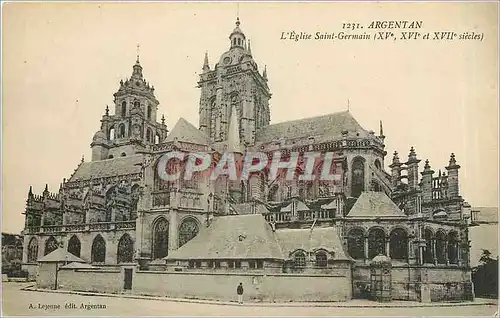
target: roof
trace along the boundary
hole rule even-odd
[[[259,214],[267,213],[270,211],[262,204],[255,204],[255,212],[253,211],[253,207],[254,203],[248,203],[232,204],[231,207],[236,211],[238,215],[242,215]]]
[[[185,119],[181,117],[177,122],[172,130],[168,135],[165,140],[165,142],[173,142],[177,138],[178,141],[192,143],[202,145],[207,145],[211,142],[208,136],[194,126]]]
[[[97,161],[84,162],[79,165],[77,169],[71,177],[69,181],[70,182],[78,180],[86,180],[92,177],[105,177],[123,175],[137,173],[141,173],[141,166],[143,159],[143,155],[137,154],[134,155],[103,160]]]
[[[270,226],[262,215],[258,214],[251,215],[240,215],[215,217],[209,227],[200,233],[177,250],[170,253],[165,259],[239,259],[243,258],[252,259],[284,259],[275,236]]]
[[[295,210],[298,211],[309,211],[310,209],[302,202],[298,200],[294,200],[280,211],[284,212],[288,212],[292,211],[292,205],[294,201],[296,204]]]
[[[70,263],[59,268],[64,269],[80,269],[95,268],[95,267],[89,264],[83,263],[74,262]]]
[[[67,251],[66,249],[62,248],[58,248],[58,249],[46,255],[37,261],[40,262],[74,262],[85,263],[85,261]]]
[[[328,251],[333,251],[335,254],[335,259],[346,260],[351,260],[344,251],[341,239],[336,228],[334,227],[315,227],[312,229],[280,229],[275,231],[278,241],[284,254],[287,255],[298,249],[301,249],[310,252],[322,248]]]
[[[283,137],[287,139],[297,139],[313,137],[316,139],[326,140],[341,136],[342,131],[348,131],[350,135],[354,135],[358,132],[360,137],[367,137],[369,134],[354,118],[349,111],[344,111],[326,115],[279,123],[266,126],[259,130],[256,135],[256,143],[270,143]]]
[[[391,217],[407,217],[389,197],[385,193],[381,192],[363,192],[357,200],[351,209],[346,218],[354,218],[358,217],[363,218]]]

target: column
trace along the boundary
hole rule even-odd
[[[368,262],[369,258],[369,247],[368,236],[367,234],[364,238],[364,248],[365,262]]]
[[[390,257],[390,236],[387,236],[386,239],[386,256]]]
[[[431,242],[432,242],[432,251],[433,261],[434,265],[437,265],[437,261],[436,248],[436,240],[434,237]]]

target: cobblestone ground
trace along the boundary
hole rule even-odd
[[[4,283],[2,293],[2,316],[15,316],[19,315],[40,316],[171,316],[304,316],[436,316],[493,316],[497,310],[497,305],[439,307],[441,306],[410,308],[357,308],[335,307],[333,303],[331,307],[291,307],[283,306],[261,307],[249,305],[220,305],[149,300],[63,294],[43,292],[25,291],[19,290],[27,284],[15,283]],[[86,309],[80,307],[88,304],[106,306],[101,309]],[[48,309],[55,306],[59,309]]]

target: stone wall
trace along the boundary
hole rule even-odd
[[[42,288],[53,289],[55,288],[56,270],[56,266],[60,266],[56,263],[41,263],[38,267],[38,275],[37,273],[36,279],[37,287]]]
[[[174,297],[222,300],[230,301],[236,299],[236,287],[242,281],[245,290],[244,295],[245,301],[345,301],[351,299],[351,283],[350,276],[277,274],[251,273],[217,273],[195,272],[170,272],[138,271],[134,268],[132,287],[132,293],[138,294]],[[58,285],[60,289],[71,290],[117,293],[123,291],[124,281],[124,271],[93,269],[60,269],[58,276]]]

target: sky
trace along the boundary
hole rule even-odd
[[[365,129],[378,132],[379,120],[383,121],[387,155],[385,165],[389,165],[394,151],[398,151],[402,160],[407,158],[410,147],[414,146],[422,166],[427,158],[435,172],[447,165],[451,152],[455,153],[460,169],[461,194],[473,206],[498,206],[498,9],[495,3],[245,3],[209,3],[7,3],[2,7],[2,232],[18,233],[23,228],[25,203],[30,185],[35,193],[41,193],[47,183],[50,191],[57,192],[63,178],[69,178],[83,156],[87,162],[91,157],[90,143],[107,105],[113,110],[113,95],[118,89],[120,80],[131,76],[139,42],[144,76],[154,86],[159,105],[158,115],[164,114],[170,130],[181,117],[198,126],[199,90],[196,86],[206,50],[212,68],[222,53],[228,50],[230,35],[239,11],[240,27],[251,41],[253,56],[262,72],[266,64],[272,96],[270,103],[272,123],[326,114],[346,110],[348,102],[351,113]],[[341,32],[343,23],[354,22],[366,26],[376,20],[423,20],[422,33],[438,31],[473,32],[483,35],[483,41],[375,41],[371,40],[285,41],[280,39],[282,32]]]

